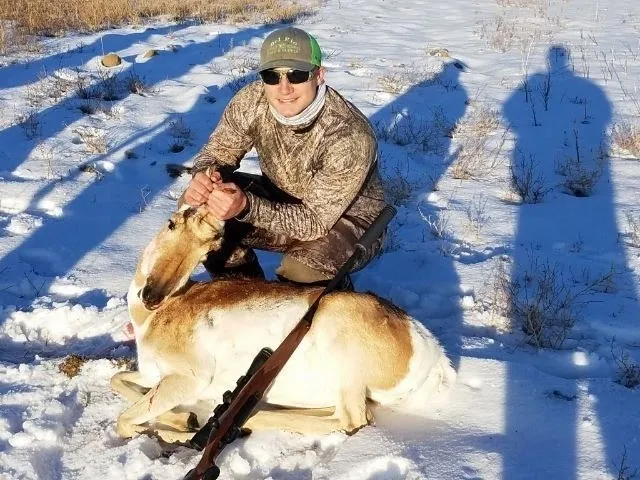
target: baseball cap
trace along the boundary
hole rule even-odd
[[[321,66],[321,60],[322,54],[319,45],[315,38],[303,30],[292,27],[289,27],[277,30],[268,35],[262,44],[260,56],[260,65],[258,71],[266,70],[271,68],[286,67],[299,70],[310,71],[317,67]]]

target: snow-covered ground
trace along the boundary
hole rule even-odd
[[[638,294],[640,267],[640,161],[610,141],[611,126],[640,120],[640,5],[634,0],[456,0],[447,2],[386,0],[328,1],[298,24],[315,35],[324,51],[328,82],[367,114],[380,133],[384,178],[398,210],[384,255],[354,278],[356,287],[390,298],[428,326],[445,345],[460,376],[447,406],[426,420],[379,409],[376,424],[348,437],[339,433],[316,439],[282,432],[257,433],[228,447],[219,460],[223,478],[326,479],[572,479],[630,478],[640,470],[640,392],[619,384],[640,379],[640,324]],[[144,435],[125,442],[115,435],[115,419],[126,403],[109,390],[109,379],[136,352],[121,330],[128,320],[124,297],[139,253],[172,210],[188,179],[171,179],[165,172],[165,163],[188,163],[207,137],[236,88],[251,77],[261,41],[275,26],[158,24],[48,40],[38,57],[0,58],[0,326],[0,477],[10,479],[177,479],[195,465],[200,455],[186,448],[164,457],[157,441]],[[59,370],[72,353],[86,359],[78,375],[69,377]],[[98,64],[102,53],[112,51],[124,58],[122,66],[107,72]],[[278,256],[264,253],[260,258],[272,277]],[[523,315],[548,322],[523,330]],[[511,170],[518,179],[521,196],[510,189]],[[242,168],[256,171],[255,158],[248,158]],[[160,55],[142,58],[153,47]]]

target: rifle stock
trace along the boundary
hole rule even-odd
[[[383,232],[386,226],[396,213],[394,207],[386,206],[356,244],[355,251],[316,299],[293,329],[272,354],[267,355],[264,348],[257,356],[247,374],[239,380],[237,391],[224,393],[232,397],[214,409],[214,415],[194,437],[192,443],[198,447],[201,439],[205,434],[208,438],[201,458],[196,467],[187,473],[183,480],[207,480],[216,479],[220,472],[214,461],[223,448],[240,435],[242,426],[249,417],[269,387],[302,340],[310,328],[313,317],[323,296],[333,291],[359,258]]]

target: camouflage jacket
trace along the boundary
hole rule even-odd
[[[377,142],[371,124],[360,111],[331,88],[327,88],[324,107],[311,124],[301,127],[291,127],[278,123],[270,112],[261,82],[255,82],[248,85],[236,94],[227,106],[219,123],[206,144],[195,158],[194,174],[211,166],[215,168],[228,167],[237,168],[244,155],[254,147],[257,152],[262,173],[274,184],[288,194],[300,200],[300,203],[277,203],[248,192],[249,212],[241,220],[261,228],[296,239],[306,241],[325,236],[342,215],[357,219],[365,229],[385,206],[378,168]]]

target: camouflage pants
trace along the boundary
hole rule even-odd
[[[355,218],[344,216],[339,219],[326,236],[310,241],[301,241],[232,219],[226,223],[222,249],[217,252],[211,252],[203,264],[212,276],[234,272],[250,276],[261,276],[262,272],[253,249],[280,252],[284,254],[282,261],[277,273],[288,279],[306,283],[310,283],[331,278],[355,251],[355,246],[358,240],[366,230],[367,225]],[[238,172],[234,172],[224,180],[234,182],[244,190],[276,202],[301,203],[298,199],[290,196],[271,183],[267,177]],[[352,271],[360,270],[370,262],[380,250],[384,239],[384,234],[353,267]],[[303,278],[292,278],[291,269],[292,264],[302,266],[301,273],[295,276]]]

